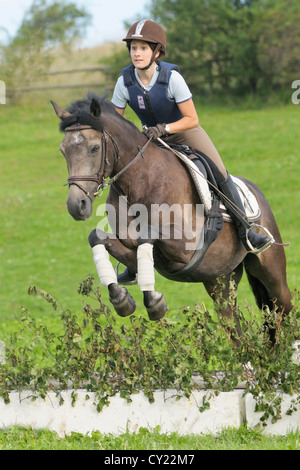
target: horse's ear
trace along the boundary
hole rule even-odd
[[[71,116],[71,114],[67,111],[61,108],[54,102],[50,100],[51,103],[58,117],[62,120],[66,119],[66,118]]]
[[[95,117],[99,117],[101,113],[101,108],[99,102],[95,99],[93,98],[91,102],[90,109],[90,114],[94,116]]]

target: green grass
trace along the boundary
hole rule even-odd
[[[92,217],[86,222],[75,222],[68,213],[66,208],[67,188],[62,187],[68,177],[65,162],[58,150],[62,137],[58,130],[58,121],[49,102],[50,97],[64,107],[68,101],[53,96],[43,97],[31,106],[29,102],[15,107],[0,105],[0,184],[1,190],[0,261],[0,340],[5,341],[14,329],[19,328],[16,318],[21,305],[27,307],[34,318],[48,325],[55,331],[60,323],[57,315],[45,301],[27,294],[28,285],[35,284],[53,294],[65,308],[77,313],[81,312],[82,299],[77,293],[78,284],[90,273],[97,277],[87,239],[90,232],[98,223],[95,208]],[[262,189],[270,203],[281,231],[283,240],[292,243],[286,250],[288,265],[288,281],[291,289],[299,288],[300,269],[300,233],[299,204],[300,196],[299,117],[300,107],[291,104],[252,109],[231,106],[223,107],[209,106],[198,103],[197,108],[201,124],[211,137],[221,154],[230,173],[244,176],[253,181]],[[120,448],[134,448],[138,445],[167,449],[169,438],[158,433],[153,436],[125,435],[118,438],[98,436],[93,438],[77,435],[61,440],[55,434],[44,431],[26,431],[15,428],[0,434],[0,448],[23,446],[61,448]],[[237,430],[221,434],[218,438],[192,436],[184,438],[173,436],[170,445],[174,448],[241,448],[248,443],[266,448],[277,448],[299,447],[299,435],[276,439],[271,445],[266,438],[254,433],[252,442],[247,431],[243,439]],[[170,282],[158,275],[156,279],[156,288],[164,293],[170,309],[168,317],[175,316],[181,307],[203,302],[209,307],[213,305],[202,285]],[[239,287],[239,302],[242,307],[245,302],[254,305],[254,300],[245,276]],[[136,285],[129,289],[137,303],[137,313],[145,315],[141,292]],[[102,289],[104,302],[109,304],[106,290]],[[104,203],[103,197],[96,204]],[[119,322],[129,322],[127,318]]]
[[[75,222],[68,213],[66,208],[67,188],[62,187],[68,177],[65,162],[58,149],[62,136],[58,131],[58,121],[48,100],[44,98],[40,104],[11,107],[0,106],[1,177],[1,193],[2,223],[0,229],[0,257],[1,261],[0,284],[0,335],[3,335],[13,320],[20,304],[34,310],[38,317],[50,320],[49,315],[54,319],[53,314],[43,302],[39,303],[27,296],[27,289],[30,284],[36,284],[50,292],[63,303],[66,308],[77,311],[81,310],[81,301],[77,293],[78,283],[90,273],[96,275],[87,239],[88,235],[98,222],[95,209],[91,218],[85,222]],[[259,185],[266,195],[272,206],[284,240],[292,243],[286,250],[288,265],[288,278],[291,289],[297,288],[299,279],[299,232],[300,224],[298,212],[300,189],[298,178],[300,166],[297,137],[298,133],[299,109],[294,105],[272,107],[251,110],[234,107],[220,108],[197,105],[200,121],[218,148],[230,173],[245,176]],[[202,285],[170,282],[157,275],[156,288],[163,291],[169,306],[173,309],[203,301],[210,304],[210,300]],[[246,279],[242,280],[239,290],[241,304],[246,297],[247,302],[253,303],[253,297]],[[142,297],[138,287],[132,287],[131,291],[137,301],[138,311],[143,312]],[[107,300],[107,293],[103,289],[103,300]],[[105,202],[102,197],[95,205]],[[58,101],[63,107],[66,102]]]
[[[159,430],[149,431],[142,427],[137,434],[127,432],[116,437],[110,434],[104,435],[97,431],[93,432],[91,436],[75,433],[60,439],[57,434],[48,430],[37,430],[13,427],[8,430],[0,432],[0,450],[103,450],[110,451],[123,450],[127,451],[134,450],[169,450],[189,450],[193,451],[204,450],[300,450],[300,433],[289,433],[285,436],[266,436],[261,432],[248,429],[244,426],[238,429],[228,428],[216,435],[209,434],[182,436],[176,433],[162,434]]]

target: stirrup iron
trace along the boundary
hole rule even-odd
[[[274,243],[275,243],[275,239],[274,238],[267,228],[255,223],[251,223],[250,227],[246,229],[246,241],[251,251],[248,253],[254,253],[252,254],[258,255],[266,250]],[[255,248],[251,243],[248,238],[248,234],[250,230],[251,230],[256,227],[262,229],[266,235],[270,238],[268,242],[266,244],[259,248]]]

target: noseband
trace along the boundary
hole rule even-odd
[[[101,147],[101,160],[100,167],[98,173],[94,176],[83,175],[77,176],[72,176],[67,179],[67,183],[63,186],[70,185],[75,185],[83,191],[89,198],[92,202],[91,194],[78,182],[85,181],[94,182],[98,184],[97,189],[93,196],[98,195],[99,189],[103,188],[105,179],[104,176],[104,171],[105,165],[111,165],[107,159],[107,151],[109,138],[113,145],[116,156],[117,159],[119,155],[118,147],[115,141],[110,134],[108,134],[103,128],[102,132]],[[65,128],[65,132],[71,132],[84,130],[88,129],[92,129],[92,127],[88,125],[80,124],[77,123],[73,125]]]

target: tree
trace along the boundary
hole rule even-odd
[[[187,78],[188,82],[196,93],[220,90],[226,92],[234,91],[255,93],[259,90],[282,83],[291,83],[291,78],[299,69],[299,57],[300,38],[298,32],[300,16],[300,0],[152,0],[150,8],[153,19],[165,26],[168,40],[169,60],[178,64]]]
[[[299,59],[300,53],[300,37],[299,33],[300,15],[300,4],[298,0],[273,0],[272,5],[265,11],[264,20],[259,38],[259,44],[258,59],[263,72],[268,79],[269,86],[277,87],[287,83],[290,87],[293,80],[300,77],[300,63]]]
[[[90,16],[84,9],[79,9],[76,5],[65,0],[58,1],[44,0],[34,0],[31,6],[25,15],[15,37],[9,39],[8,43],[1,46],[1,75],[7,86],[15,90],[31,82],[37,77],[47,70],[51,63],[53,50],[59,46],[69,44],[76,38],[82,36]]]

